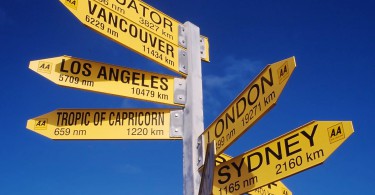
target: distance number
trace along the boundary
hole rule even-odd
[[[139,19],[140,24],[144,25],[146,27],[150,28],[152,30],[158,31],[159,27],[160,26],[155,25],[154,23],[150,22],[142,17],[140,17],[140,21]]]
[[[96,19],[91,17],[88,15],[86,15],[86,22],[87,22],[98,28],[102,30],[104,30],[105,26],[104,23],[103,23]]]
[[[144,53],[145,51],[146,53],[151,55],[156,58],[160,58],[158,59],[163,60],[163,55],[157,51],[154,50],[149,48],[150,47],[148,47],[144,45],[143,46]]]
[[[59,136],[59,135],[63,136],[66,135],[70,135],[71,130],[69,129],[71,128],[56,128],[54,132],[54,135]]]
[[[134,88],[135,87],[131,88],[133,94],[138,95],[140,95],[148,97],[155,97],[155,92],[151,90],[146,89]]]
[[[280,174],[289,170],[291,170],[302,165],[303,164],[303,160],[301,156],[296,156],[298,157],[292,158],[287,162],[285,162],[281,164],[277,164],[275,168],[276,168],[276,174]]]
[[[261,109],[261,104],[260,102],[252,108],[248,113],[246,113],[242,119],[242,125],[244,126],[250,122],[252,119],[253,121],[253,118],[257,116],[257,113],[258,109],[260,113]]]
[[[70,83],[77,84],[79,83],[79,77],[77,77],[66,75],[60,74],[59,77],[59,81]]]
[[[216,149],[220,149],[223,145],[224,147],[225,141],[225,137],[224,136],[222,137],[216,141]]]
[[[128,135],[148,135],[148,129],[146,128],[129,128],[127,129]]]
[[[239,181],[236,181],[236,182],[229,184],[229,185],[219,189],[220,195],[223,194],[233,193],[234,192],[240,189],[240,186]]]

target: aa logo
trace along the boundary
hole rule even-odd
[[[47,130],[48,119],[42,118],[38,118],[40,119],[35,119],[35,123],[34,128],[36,130]]]
[[[77,10],[78,2],[80,0],[65,0],[65,4],[71,8],[75,10]]]
[[[293,194],[289,194],[287,189],[283,188],[282,189],[282,195],[291,195]]]
[[[289,77],[290,73],[289,72],[288,66],[288,62],[285,62],[278,70],[279,84],[280,84]]]
[[[345,137],[343,126],[343,125],[344,124],[340,123],[327,129],[329,138],[331,144],[340,140],[344,139]]]
[[[42,73],[46,73],[50,74],[52,69],[52,63],[50,62],[46,62],[43,61],[39,62],[37,71]]]

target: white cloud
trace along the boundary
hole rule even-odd
[[[263,68],[262,63],[259,61],[252,60],[245,58],[237,58],[233,56],[226,56],[222,61],[215,64],[209,64],[210,68],[207,69],[211,72],[208,72],[203,75],[203,81],[204,101],[206,110],[205,117],[210,121],[220,113],[255,77]],[[206,108],[209,108],[210,112],[206,112],[209,110]],[[215,68],[211,68],[212,65]]]
[[[211,121],[211,118],[215,117],[248,85],[263,68],[265,65],[258,61],[252,60],[245,58],[237,58],[233,56],[228,56],[219,61],[206,64],[202,64],[204,71],[202,76],[203,84],[203,93],[204,99],[205,117]],[[121,101],[121,108],[160,108],[171,107],[166,105],[151,102],[147,102],[125,98]]]
[[[252,61],[246,58],[240,59],[236,58],[232,56],[227,56],[223,61],[218,64],[215,69],[202,79],[205,81],[205,86],[210,87],[219,87],[221,88],[229,85],[234,82],[240,82],[247,79],[256,73],[260,68],[260,63],[257,61]]]
[[[119,173],[130,174],[138,174],[142,173],[142,171],[139,167],[132,165],[128,164],[124,164],[122,165],[117,167],[117,171],[121,172]]]

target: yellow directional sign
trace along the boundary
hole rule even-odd
[[[121,140],[125,139],[136,140],[150,140],[181,139],[181,122],[183,115],[182,110],[156,109],[72,109],[59,109],[27,121],[27,128],[30,130],[54,140]]]
[[[109,5],[116,11],[122,13],[126,13],[124,16],[128,18],[133,18],[132,20],[137,22],[146,29],[150,29],[154,32],[161,34],[161,37],[168,38],[172,38],[171,42],[174,44],[173,42],[178,40],[174,38],[177,36],[179,37],[177,44],[185,48],[186,48],[186,43],[184,34],[184,30],[181,23],[169,16],[147,4],[143,1],[139,0],[132,0],[127,3],[126,0],[109,0],[108,3],[103,3]],[[207,37],[201,35],[201,59],[206,62],[210,62],[209,49],[209,42]],[[131,17],[128,11],[132,12]],[[140,6],[143,10],[139,10]],[[175,34],[178,30],[179,34]],[[161,31],[158,29],[162,29]]]
[[[202,44],[201,49],[201,59],[206,62],[210,62],[209,49],[209,42],[207,37],[205,37],[201,36],[201,42],[202,42],[201,46]]]
[[[277,181],[252,191],[246,194],[255,195],[292,195],[292,193],[281,181]],[[223,153],[216,157],[216,164],[217,166],[224,162],[228,161],[232,159],[232,157],[224,153]],[[231,185],[234,187],[235,187],[235,185]]]
[[[220,195],[235,194],[241,194],[282,179],[323,163],[354,131],[351,121],[313,121],[288,133],[228,161],[222,163],[214,168],[214,194]]]
[[[61,86],[69,87],[114,95],[160,103],[178,106],[183,106],[185,103],[185,79],[172,77],[167,75],[153,73],[117,66],[66,56],[57,57],[33,61],[30,61],[29,68],[44,77]]]
[[[266,113],[274,106],[296,66],[295,59],[296,58],[292,57],[267,66],[245,89],[203,133],[205,143],[209,143],[215,140],[216,142],[216,148],[217,154],[220,154],[245,132],[250,127],[254,124]]]
[[[247,194],[252,195],[292,195],[292,193],[282,182],[278,181],[277,181],[252,191]]]
[[[186,74],[187,56],[185,50],[156,35],[138,24],[135,22],[125,18],[123,13],[127,12],[132,13],[135,5],[140,2],[135,0],[131,1],[131,5],[125,3],[130,1],[118,0],[116,1],[125,4],[130,8],[125,8],[126,6],[117,7],[113,4],[110,10],[108,7],[109,1],[107,0],[60,0],[61,3],[71,12],[85,25],[91,29],[136,52],[180,74]],[[151,21],[159,19],[156,12],[148,12],[149,10],[140,6],[138,11],[142,11],[149,16]],[[174,25],[169,20],[161,19],[160,25],[165,26],[165,30]],[[144,16],[143,21],[145,23],[145,18]]]
[[[131,21],[143,28],[160,37],[172,43],[173,44],[182,46],[186,48],[185,44],[185,40],[180,39],[180,23],[176,20],[144,2],[137,0],[96,0],[96,2],[100,4],[106,8],[106,11],[110,10]]]
[[[129,1],[125,0],[95,0],[99,3],[106,7],[107,9],[117,13],[123,17],[137,24],[147,30],[151,33],[158,36],[167,41],[173,44],[186,48],[186,40],[184,28],[182,24],[178,21],[153,7],[145,2],[140,0],[133,0]],[[201,59],[204,61],[209,62],[209,43],[207,37],[201,36],[202,46],[203,46]]]

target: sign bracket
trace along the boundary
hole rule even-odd
[[[187,74],[188,70],[188,64],[187,51],[183,50],[185,49],[179,48],[178,55],[179,55],[179,59],[178,63],[179,67],[178,66],[179,72],[185,73],[183,74]]]
[[[204,157],[205,151],[205,147],[202,146],[207,145],[207,143],[205,143],[205,139],[204,139],[203,135],[201,135],[198,137],[197,146],[198,154],[197,165],[200,170],[204,165],[204,161],[205,161]]]
[[[181,78],[174,78],[174,103],[181,104],[185,104],[186,102],[186,80]]]
[[[185,27],[181,24],[179,24],[178,29],[178,36],[179,34],[178,41],[179,45],[185,48],[187,47],[186,34]]]
[[[183,117],[184,115],[183,110],[173,110],[175,111],[171,111],[170,120],[171,121],[170,128],[170,136],[171,138],[178,137],[182,137],[183,133],[183,124],[184,126]]]

